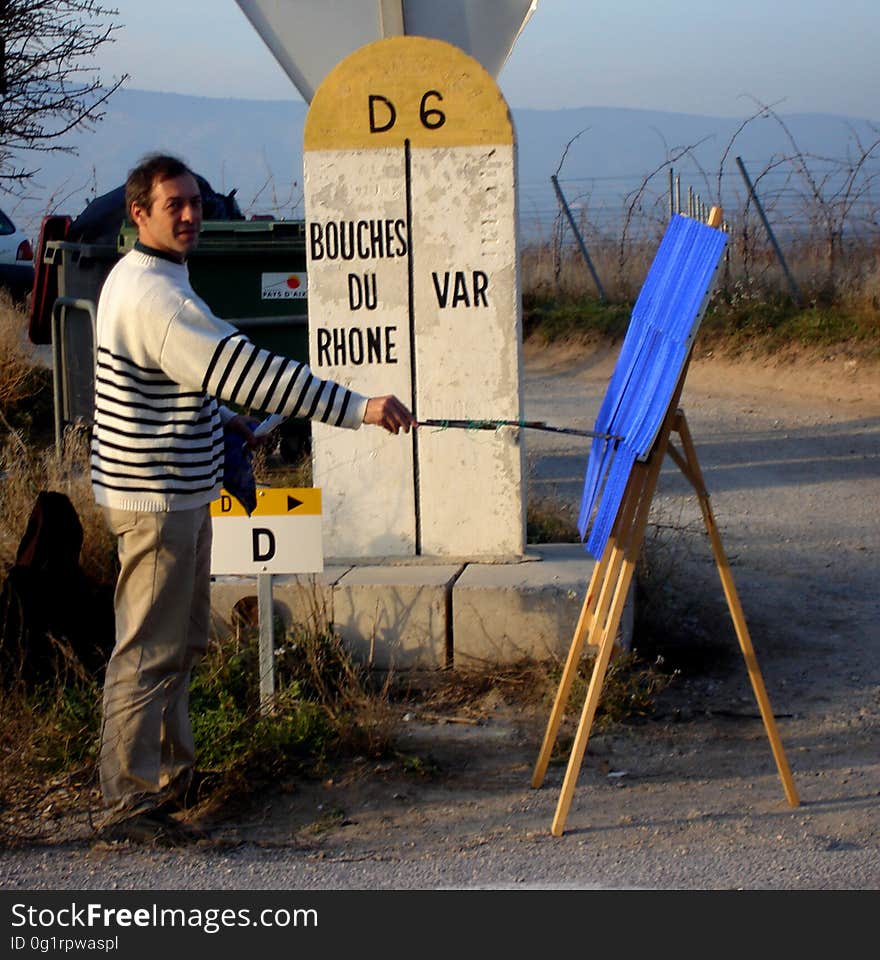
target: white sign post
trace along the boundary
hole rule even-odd
[[[321,490],[311,488],[258,488],[257,507],[250,516],[237,500],[224,491],[211,505],[212,527],[212,574],[257,574],[258,592],[259,650],[259,676],[261,713],[271,712],[275,690],[274,669],[274,628],[272,574],[309,573],[323,571],[321,516]]]
[[[493,78],[475,59],[442,40],[404,36],[377,41],[355,51],[328,74],[313,98],[305,125],[304,156],[309,292],[310,364],[317,374],[340,381],[367,395],[394,392],[422,419],[521,420],[521,326],[515,203],[514,136],[508,108]],[[351,433],[313,424],[314,477],[330,505],[324,532],[327,555],[339,558],[413,556],[514,558],[522,555],[525,543],[525,507],[522,493],[523,453],[518,428],[490,432],[428,429],[413,432],[411,443],[370,429]]]

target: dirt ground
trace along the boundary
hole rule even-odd
[[[8,888],[237,889],[449,888],[876,889],[880,886],[880,644],[877,559],[880,537],[880,367],[843,354],[732,361],[699,355],[692,364],[682,400],[800,801],[796,808],[787,804],[743,664],[692,492],[670,459],[664,467],[648,531],[635,651],[669,680],[650,715],[598,729],[590,739],[563,838],[549,833],[568,754],[561,750],[539,790],[529,784],[550,708],[528,681],[490,684],[477,694],[410,705],[401,719],[400,749],[418,770],[356,758],[318,781],[295,781],[262,792],[241,808],[196,808],[195,819],[212,832],[210,843],[185,850],[119,849],[90,841],[80,816],[58,821],[43,844],[0,850],[0,886]],[[525,416],[553,424],[591,428],[617,351],[530,347],[526,353]],[[533,432],[527,436],[530,496],[554,498],[577,508],[586,454],[578,438]],[[571,736],[580,702],[570,709],[562,733]]]

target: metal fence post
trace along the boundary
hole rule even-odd
[[[740,157],[736,156],[736,162],[751,198],[755,205],[774,251],[786,277],[795,305],[800,307],[800,296],[798,288],[789,270],[784,257],[768,221],[756,192]]]
[[[591,260],[585,243],[578,229],[558,182],[556,175],[552,175],[551,180],[557,196],[578,243],[581,253],[590,272],[598,293],[600,300],[604,301],[606,298],[604,290]]]

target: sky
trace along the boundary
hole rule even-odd
[[[551,109],[592,106],[621,107],[723,116],[750,115],[756,99],[784,113],[820,112],[880,120],[880,2],[875,0],[669,0],[540,0],[497,80],[510,107]],[[233,0],[102,0],[105,7],[118,10],[116,43],[105,45],[97,63],[105,80],[128,72],[128,88],[245,99],[302,99],[297,91]]]

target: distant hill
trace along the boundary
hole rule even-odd
[[[307,106],[301,102],[219,99],[125,89],[117,92],[109,103],[105,119],[90,130],[80,130],[70,141],[79,155],[33,154],[29,164],[41,167],[25,202],[3,197],[0,204],[35,235],[42,215],[48,211],[78,214],[90,199],[122,184],[128,170],[143,153],[162,148],[181,156],[219,192],[234,190],[244,213],[294,217],[302,215],[302,135]],[[559,110],[512,109],[517,138],[521,220],[530,229],[546,230],[557,209],[549,178],[558,168],[567,143],[575,137],[558,177],[568,197],[575,203],[588,204],[592,216],[619,212],[622,197],[686,146],[694,149],[674,164],[675,171],[710,203],[715,194],[718,168],[726,148],[752,110],[746,104],[742,118],[725,118],[654,111],[596,107]],[[782,119],[802,152],[839,161],[849,154],[855,156],[880,137],[880,124],[863,119],[821,114],[783,115]],[[755,175],[775,156],[794,150],[782,126],[773,118],[751,120],[740,132],[726,161],[723,180],[725,191],[743,189],[733,158],[739,154]],[[664,169],[652,182],[650,192],[658,205],[668,193],[668,172]]]

